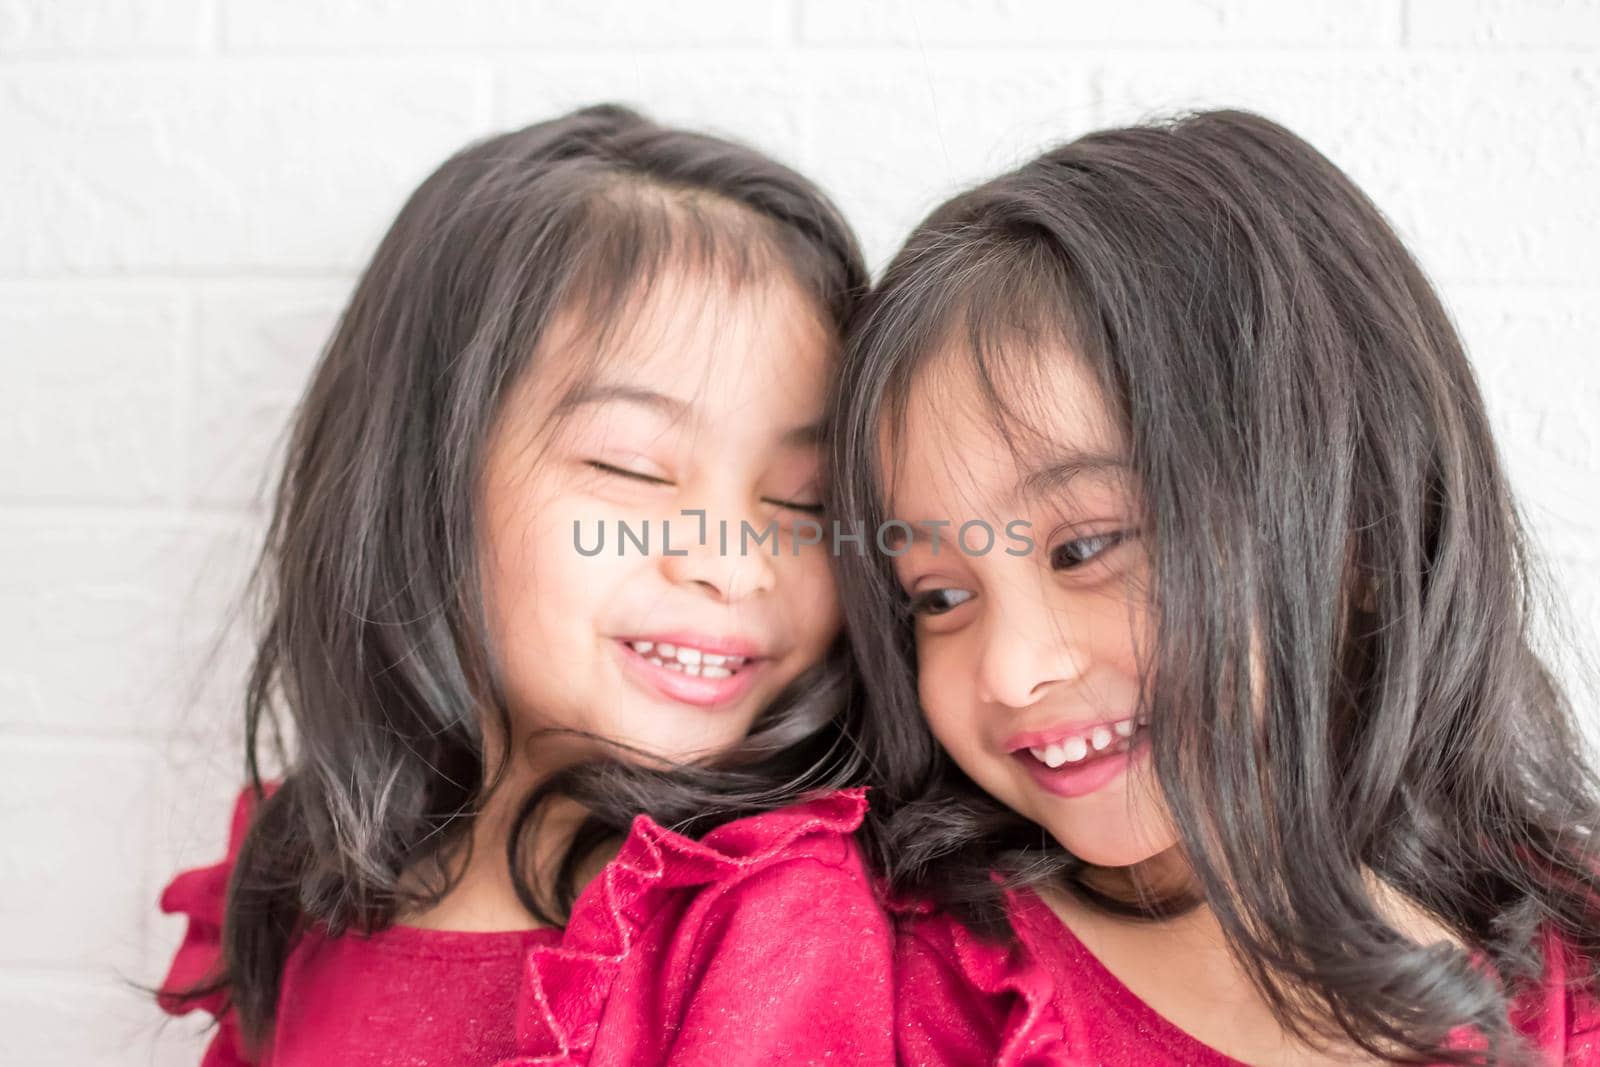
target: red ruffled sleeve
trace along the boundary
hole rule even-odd
[[[637,818],[618,855],[582,893],[560,943],[530,949],[519,1009],[519,1054],[500,1066],[648,1064],[892,1064],[891,933],[852,835],[866,814],[864,789],[833,793],[792,807],[724,824],[699,842],[665,829],[646,817]]]
[[[1587,985],[1588,965],[1566,942],[1552,931],[1547,931],[1544,940],[1545,970],[1541,984],[1520,998],[1513,1013],[1513,1022],[1543,1051],[1547,1051],[1565,1067],[1600,1067],[1600,1001]]]
[[[993,1064],[997,1067],[1062,1067],[1087,1064],[1091,1061],[1072,1055],[1053,1007],[1054,983],[1045,968],[1020,944],[1003,944],[981,939],[955,918],[923,901],[902,901],[892,906],[896,916],[895,974],[897,1047],[901,1063],[919,1065]]]
[[[202,1060],[202,1067],[247,1067],[252,1062],[244,1053],[233,1013],[228,1009],[225,991],[190,996],[185,992],[216,976],[220,968],[222,927],[228,884],[237,855],[250,821],[256,799],[254,790],[247,788],[240,793],[234,807],[226,857],[218,864],[181,872],[167,885],[159,901],[162,912],[188,916],[188,928],[159,991],[158,1001],[164,1010],[177,1016],[200,1008],[217,1018],[218,1028]]]
[[[1589,991],[1569,991],[1567,998],[1567,1028],[1563,1053],[1568,1067],[1600,1067],[1600,1001]]]

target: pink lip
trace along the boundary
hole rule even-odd
[[[1047,729],[1016,734],[1007,739],[1002,746],[1004,751],[1012,753],[1031,748],[1038,748],[1060,743],[1075,737],[1080,737],[1087,741],[1096,728],[1104,727],[1110,729],[1115,722],[1138,718],[1133,715],[1124,715],[1112,718],[1103,718],[1081,723],[1063,724]]]
[[[1088,795],[1106,786],[1130,767],[1135,759],[1143,757],[1148,751],[1148,733],[1142,731],[1134,735],[1133,744],[1127,751],[1105,756],[1092,757],[1079,764],[1066,764],[1053,770],[1023,750],[1013,754],[1012,758],[1022,762],[1037,784],[1046,791],[1059,796],[1070,798]]]
[[[642,688],[681,703],[704,708],[728,707],[747,693],[759,675],[766,669],[768,661],[762,658],[749,658],[735,673],[725,678],[698,677],[656,665],[629,645],[628,640],[646,640],[695,648],[721,655],[749,655],[732,649],[751,646],[733,640],[701,642],[690,639],[688,635],[677,635],[677,641],[670,637],[639,637],[614,641],[625,669]]]

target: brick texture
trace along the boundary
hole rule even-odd
[[[0,1063],[192,1064],[202,1038],[190,1021],[164,1025],[131,984],[158,978],[182,925],[155,912],[154,897],[171,870],[215,855],[239,772],[239,696],[246,642],[227,622],[264,520],[264,502],[289,414],[359,267],[408,191],[449,152],[481,134],[604,98],[747,139],[816,175],[843,204],[879,267],[908,228],[944,196],[1051,143],[1105,124],[1193,106],[1233,104],[1259,109],[1309,136],[1365,186],[1413,245],[1458,319],[1480,373],[1513,480],[1563,611],[1553,617],[1581,652],[1600,653],[1600,198],[1600,0],[1153,0],[1131,5],[1071,5],[1035,0],[780,0],[400,2],[393,0],[0,0],[0,519],[0,993]],[[1593,690],[1581,689],[1590,737],[1600,740]],[[1560,664],[1579,683],[1575,656]]]

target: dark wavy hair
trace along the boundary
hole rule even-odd
[[[1151,567],[1149,595],[1156,636],[1145,682],[1155,769],[1195,882],[1186,898],[1122,900],[1095,889],[1090,869],[969,780],[929,735],[918,709],[915,644],[907,602],[881,552],[841,558],[848,624],[873,707],[864,741],[880,784],[872,815],[884,842],[878,859],[898,889],[931,897],[982,933],[1007,931],[998,870],[1013,884],[1054,885],[1118,914],[1158,917],[1204,902],[1214,911],[1233,952],[1287,1029],[1305,1040],[1352,1040],[1371,1053],[1404,1061],[1471,1062],[1442,1043],[1458,1023],[1481,1027],[1497,1060],[1525,1053],[1507,1016],[1510,994],[1540,973],[1542,932],[1559,933],[1584,961],[1591,987],[1600,957],[1600,791],[1567,700],[1532,645],[1529,618],[1539,599],[1526,541],[1464,348],[1432,287],[1374,204],[1320,152],[1278,124],[1247,112],[1215,111],[1089,134],[946,202],[915,230],[864,307],[848,346],[832,424],[831,510],[843,527],[873,529],[887,518],[881,463],[891,463],[919,370],[952,346],[971,361],[995,425],[1004,433],[1014,414],[997,383],[1021,361],[1067,350],[1087,364],[1129,441]],[[1456,946],[1415,944],[1384,917],[1363,872],[1404,893],[1493,964],[1485,975]]]
[[[480,141],[450,157],[410,196],[366,267],[309,383],[295,417],[262,555],[251,577],[261,629],[246,696],[248,771],[259,801],[232,874],[223,929],[223,972],[206,988],[223,990],[252,1044],[270,1034],[283,966],[296,938],[313,923],[333,934],[382,929],[404,908],[435,904],[452,885],[448,861],[470,846],[470,825],[500,777],[485,765],[485,730],[512,733],[481,597],[478,546],[480,476],[488,438],[504,399],[526,371],[543,332],[558,312],[576,311],[598,336],[618,328],[643,289],[664,272],[683,267],[719,270],[731,280],[783,271],[813,302],[820,320],[842,335],[869,283],[857,243],[838,211],[812,183],[750,147],[659,125],[623,107],[603,104]],[[857,708],[855,676],[842,635],[822,663],[795,680],[761,715],[743,745],[708,765],[649,768],[620,754],[566,769],[524,799],[506,850],[518,896],[537,918],[560,924],[576,895],[575,873],[591,850],[642,813],[689,834],[862,777],[844,722]],[[533,872],[523,853],[547,800],[570,796],[588,812],[554,872]],[[284,767],[279,787],[265,794],[261,768],[269,756]]]

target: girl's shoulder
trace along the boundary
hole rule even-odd
[[[854,835],[866,813],[865,789],[822,794],[788,807],[732,821],[695,840],[640,815],[615,856],[581,893],[560,936],[531,943],[523,960],[521,988],[506,988],[506,1011],[516,1011],[516,1055],[505,1064],[700,1063],[828,1062],[877,1065],[892,1062],[891,932]],[[161,1005],[171,1013],[207,1010],[220,1021],[208,1063],[247,1063],[224,992],[207,988],[221,968],[222,927],[232,869],[258,801],[248,788],[236,801],[225,859],[178,875],[161,895],[162,911],[188,916],[189,926],[161,988]]]
[[[665,910],[681,909],[683,919],[735,908],[742,912],[790,908],[792,899],[804,899],[826,919],[825,903],[834,897],[872,897],[872,885],[855,835],[867,813],[866,789],[854,788],[819,794],[789,806],[726,822],[697,839],[662,826],[647,815],[637,816],[617,853],[578,898],[567,928],[567,941],[594,931],[616,936],[620,923],[629,924],[659,916]]]
[[[941,1064],[991,1062],[1000,1067],[1027,1067],[1071,1062],[1062,1025],[1055,1012],[1055,981],[1028,941],[1016,933],[1024,902],[1018,893],[1007,893],[1006,902],[1013,933],[1006,939],[979,934],[950,912],[921,897],[898,897],[888,905],[894,917],[897,1044],[902,1062]]]
[[[559,942],[531,948],[519,1010],[522,1063],[700,1062],[736,1051],[733,1062],[891,1063],[890,928],[854,836],[866,813],[865,790],[851,789],[820,795],[786,808],[734,820],[695,840],[638,816],[617,855],[582,892]]]

